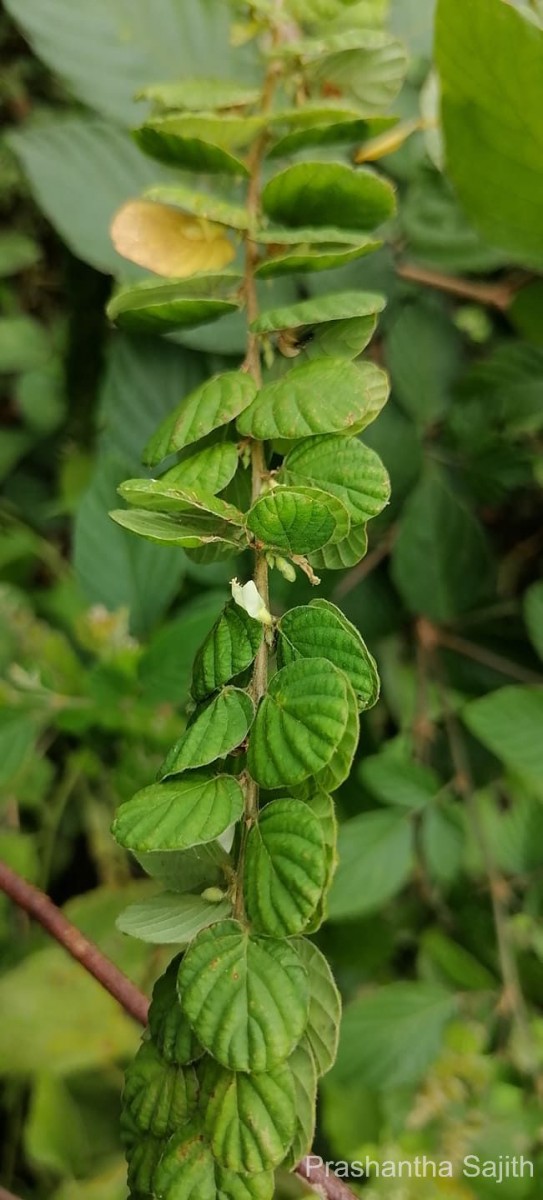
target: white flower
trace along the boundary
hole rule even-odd
[[[236,578],[231,581],[232,596],[235,603],[245,610],[249,616],[265,625],[269,626],[273,624],[273,619],[266,606],[263,599],[257,589],[255,583],[251,580],[243,585],[240,584]]]

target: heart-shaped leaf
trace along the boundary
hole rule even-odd
[[[253,1174],[271,1170],[281,1163],[292,1141],[296,1126],[295,1093],[294,1079],[288,1064],[278,1065],[270,1071],[253,1074],[231,1071],[208,1059],[202,1074],[200,1108],[204,1115],[204,1126],[215,1159],[224,1167],[232,1171]]]
[[[199,1044],[178,1001],[177,992],[177,976],[182,955],[177,955],[170,963],[165,973],[155,982],[148,1017],[149,1028],[153,1042],[164,1061],[181,1065],[190,1063],[201,1057],[203,1050]]]
[[[180,404],[159,428],[147,446],[144,455],[144,461],[152,466],[170,454],[198,441],[212,431],[228,423],[240,414],[253,400],[257,391],[255,383],[248,374],[237,371],[231,371],[212,377],[182,400]]]
[[[214,295],[211,287],[207,290],[204,283],[199,279],[197,288],[189,289],[188,282],[195,284],[194,280],[162,283],[154,278],[124,287],[116,292],[106,310],[111,321],[130,332],[168,333],[176,329],[187,329],[211,322],[238,309],[239,301],[226,295]],[[237,281],[235,276],[230,279],[230,292]]]
[[[289,166],[268,181],[263,190],[262,199],[264,211],[274,220],[293,226],[332,224],[339,229],[370,231],[394,214],[396,193],[390,183],[368,169],[355,169],[340,162],[316,162],[300,162]]]
[[[150,512],[144,509],[112,510],[109,515],[120,526],[157,544],[177,546],[187,549],[192,549],[217,543],[226,547],[231,547],[232,551],[240,548],[232,536],[228,525],[204,513],[190,513],[177,517],[170,514]]]
[[[388,502],[390,495],[390,482],[388,474],[377,454],[356,438],[346,438],[337,434],[304,440],[292,449],[285,460],[282,474],[287,482],[292,483],[316,485],[340,498],[350,513],[354,525],[363,524],[380,513]]]
[[[252,664],[263,639],[263,625],[252,618],[236,604],[230,602],[226,606],[200,648],[194,661],[191,691],[195,700],[200,701],[248,668]]]
[[[336,522],[332,511],[325,501],[325,494],[316,489],[307,489],[305,494],[293,488],[281,487],[259,498],[247,515],[247,527],[266,548],[275,549],[291,554],[307,554],[327,544],[336,532]]]
[[[230,915],[231,905],[228,901],[219,904],[206,902],[201,896],[171,892],[165,892],[149,898],[139,903],[131,905],[117,918],[116,925],[121,932],[155,945],[166,945],[170,944],[187,945],[200,930]]]
[[[111,239],[116,250],[124,258],[161,276],[176,279],[182,279],[200,272],[220,270],[231,262],[235,256],[234,246],[226,236],[222,227],[202,219],[189,216],[172,207],[141,199],[129,201],[118,210],[111,225]]]
[[[313,1055],[319,1076],[326,1074],[335,1062],[339,1035],[341,1012],[341,997],[326,959],[318,948],[311,942],[304,938],[297,938],[294,944],[308,972],[310,991],[310,1005],[308,1022],[303,1042],[308,1042]]]
[[[251,325],[252,331],[263,334],[289,329],[295,329],[309,325],[318,325],[325,322],[333,322],[363,316],[373,315],[382,311],[386,302],[384,297],[376,294],[352,291],[347,291],[313,298],[287,307],[264,311]]]
[[[347,689],[349,684],[345,675],[324,658],[294,661],[276,673],[257,712],[249,743],[248,764],[251,775],[263,787],[271,790],[300,783],[322,770],[330,761],[341,743],[347,728],[350,713]]]
[[[302,800],[280,799],[266,805],[249,834],[246,848],[244,878],[244,891],[247,914],[255,931],[277,937],[287,937],[302,931],[315,911],[326,881],[326,865],[323,834],[319,820]]]
[[[296,367],[285,376],[264,386],[238,419],[238,428],[242,434],[263,440],[281,439],[296,440],[319,434],[337,432],[359,432],[376,418],[388,398],[389,385],[386,373],[369,362],[354,363],[338,359],[326,358]]]
[[[294,1137],[282,1164],[285,1169],[293,1170],[304,1157],[310,1153],[313,1143],[316,1121],[317,1073],[312,1051],[304,1038],[290,1057],[287,1064],[292,1076],[294,1085],[296,1121]]]
[[[204,766],[224,757],[241,744],[246,737],[254,717],[254,703],[245,691],[228,686],[198,713],[183,735],[169,752],[159,772],[160,778],[178,774],[188,769]]]
[[[198,1086],[194,1068],[165,1062],[152,1042],[144,1042],[126,1071],[123,1101],[139,1130],[150,1133],[159,1138],[172,1134],[179,1125],[186,1121],[196,1106]]]
[[[252,935],[238,922],[230,920],[214,926],[198,935],[187,951],[180,969],[178,984],[181,1004],[200,1041],[211,1055],[231,1070],[252,1072],[269,1071],[287,1058],[301,1038],[306,1026],[309,1000],[306,971],[292,946],[286,941]]]
[[[243,811],[243,795],[240,785],[233,777],[224,775],[212,776],[204,772],[190,772],[187,777],[175,781],[151,785],[141,790],[129,801],[121,805],[113,825],[113,832],[119,844],[136,851],[166,851],[181,850],[214,840],[239,819]]]
[[[357,629],[344,616],[336,606],[325,600],[316,600],[306,606],[296,607],[286,612],[279,622],[278,662],[281,667],[300,658],[326,657],[347,675],[358,697],[361,709],[370,707],[377,701],[379,693],[379,680],[375,661],[369,652]]]

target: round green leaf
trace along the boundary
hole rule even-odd
[[[220,442],[195,451],[187,453],[179,463],[161,476],[160,482],[165,486],[171,488],[190,489],[214,495],[224,489],[233,478],[239,465],[239,456],[237,446],[232,442]]]
[[[262,440],[284,439],[295,440],[325,433],[342,432],[358,433],[377,417],[388,397],[389,386],[387,374],[370,362],[354,363],[340,359],[325,358],[296,367],[283,377],[264,386],[238,419],[238,428],[241,433]]]
[[[306,971],[289,942],[252,935],[237,922],[230,919],[199,934],[188,949],[180,969],[178,982],[181,1004],[200,1041],[212,1056],[233,1071],[267,1072],[287,1058],[300,1039],[306,1026],[309,1000]]]
[[[204,1115],[204,1126],[215,1159],[224,1167],[235,1172],[257,1174],[271,1170],[281,1163],[291,1143],[296,1127],[295,1092],[293,1075],[287,1064],[277,1066],[270,1071],[252,1074],[228,1070],[208,1059],[203,1070],[200,1107]]]
[[[316,489],[308,489],[305,495],[287,487],[280,487],[257,500],[247,516],[247,527],[266,548],[278,549],[289,554],[307,554],[327,544],[335,534],[336,524],[332,512],[320,498],[324,495]]]
[[[149,123],[134,131],[133,135],[140,149],[147,155],[165,164],[183,168],[190,171],[240,176],[248,176],[249,172],[245,163],[218,144],[203,137],[184,135],[176,132],[176,125],[179,120],[175,117],[166,117]]]
[[[196,192],[187,187],[169,184],[161,184],[148,189],[145,195],[149,199],[177,207],[186,213],[219,223],[238,230],[244,230],[248,228],[249,220],[247,210],[240,205],[232,204],[219,196]]]
[[[316,1121],[317,1075],[315,1063],[311,1049],[304,1038],[288,1060],[288,1067],[291,1073],[294,1085],[296,1119],[294,1137],[282,1165],[286,1170],[293,1170],[298,1164],[312,1150]]]
[[[231,602],[227,605],[198,651],[194,664],[191,691],[195,700],[201,700],[245,670],[252,664],[263,639],[263,625],[251,617],[235,603]]]
[[[200,711],[179,740],[170,750],[159,771],[159,778],[179,774],[188,769],[204,766],[224,757],[241,744],[246,737],[254,717],[254,704],[245,691],[228,686]]]
[[[315,783],[326,792],[333,792],[345,782],[349,775],[359,739],[360,730],[357,698],[348,678],[347,681],[347,693],[349,712],[347,724],[342,738],[330,760],[322,770],[315,775]]]
[[[359,699],[361,709],[371,707],[377,700],[379,693],[379,681],[375,661],[369,652],[357,629],[347,620],[336,606],[327,601],[316,600],[308,605],[294,608],[285,613],[279,623],[278,662],[281,667],[300,658],[326,657],[347,675]]]
[[[270,790],[300,783],[319,772],[329,763],[344,737],[349,720],[348,679],[325,658],[296,660],[276,673],[258,710],[249,742],[248,765],[252,777],[263,787]]]
[[[264,334],[286,329],[294,329],[308,325],[316,325],[326,322],[334,322],[356,317],[372,315],[381,312],[385,305],[385,297],[375,294],[352,291],[316,297],[287,307],[264,311],[251,325],[251,331]]]
[[[371,230],[393,215],[395,207],[395,194],[391,184],[368,169],[355,169],[342,163],[330,162],[301,162],[289,166],[268,181],[263,190],[262,199],[264,211],[274,220],[293,226],[333,224],[337,228],[367,231]]]
[[[184,1124],[169,1141],[154,1173],[152,1194],[158,1196],[163,1200],[194,1200],[195,1195],[200,1200],[216,1200],[217,1194],[213,1158],[209,1147],[204,1137],[200,1121],[193,1120]]]
[[[328,545],[321,550],[314,553],[311,557],[311,565],[317,570],[341,570],[356,565],[367,554],[368,542],[366,524],[352,526],[349,534],[340,542]]]
[[[148,444],[144,453],[144,461],[149,465],[154,465],[169,454],[198,441],[212,431],[227,424],[241,413],[253,400],[257,391],[255,383],[247,373],[233,371],[213,376],[183,399],[161,426]]]
[[[363,524],[380,513],[388,502],[390,495],[390,482],[388,474],[378,455],[357,438],[347,438],[336,434],[302,441],[291,450],[284,463],[283,474],[287,483],[314,484],[339,497],[347,507],[354,524]]]
[[[148,1017],[149,1028],[153,1042],[162,1058],[167,1062],[181,1065],[193,1062],[200,1057],[203,1052],[180,1006],[177,995],[177,977],[182,955],[177,955],[170,963],[165,973],[155,982]]]
[[[191,1066],[183,1068],[176,1064],[165,1062],[152,1042],[144,1042],[126,1072],[123,1101],[135,1123],[142,1132],[150,1133],[157,1137],[163,1137],[171,1133],[186,1120],[195,1107],[198,1087],[195,1072]]]
[[[121,805],[113,825],[113,832],[119,844],[136,851],[166,851],[181,850],[214,840],[239,819],[243,811],[243,795],[240,785],[233,777],[224,775],[212,776],[204,772],[191,772],[187,777],[171,782],[154,784],[142,789],[129,801]]]
[[[200,281],[200,295],[192,294],[186,280],[160,282],[154,277],[138,284],[126,286],[117,291],[106,309],[109,319],[130,332],[151,332],[166,333],[176,329],[188,329],[213,321],[238,309],[239,301],[211,295]]]
[[[313,1055],[319,1076],[326,1074],[335,1062],[339,1035],[341,1015],[341,998],[328,963],[319,949],[311,942],[304,938],[297,938],[294,944],[308,972],[310,991],[310,1003],[308,1023],[303,1040],[308,1042]]]
[[[325,884],[327,871],[323,832],[319,820],[302,800],[280,799],[270,803],[261,811],[257,822],[250,831],[246,848],[244,880],[244,891],[247,914],[255,931],[278,937],[286,937],[302,931],[315,911]]]
[[[148,943],[158,945],[185,945],[202,929],[230,915],[232,905],[226,900],[221,903],[210,903],[198,895],[184,895],[177,892],[164,892],[146,899],[139,903],[131,905],[117,918],[116,927],[122,932]]]
[[[232,536],[230,526],[206,514],[190,512],[178,517],[168,514],[150,512],[144,509],[112,510],[109,515],[118,525],[155,543],[162,545],[176,546],[188,549],[217,545],[239,549],[239,545]]]

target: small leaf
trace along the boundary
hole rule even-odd
[[[153,84],[142,89],[138,94],[138,98],[146,99],[166,110],[184,110],[192,111],[229,109],[257,104],[260,98],[260,90],[228,79],[221,79],[196,77],[183,79],[178,81]]]
[[[237,446],[232,442],[219,442],[199,450],[189,451],[180,462],[162,475],[159,481],[165,486],[171,488],[190,489],[215,495],[223,490],[233,479],[239,464],[239,456]]]
[[[311,246],[314,231],[300,230],[296,237],[287,239],[284,230],[277,230],[267,234],[265,238],[257,237],[257,241],[265,240],[273,249],[271,256],[262,259],[255,269],[255,275],[260,279],[267,279],[289,274],[309,273],[339,268],[364,256],[379,248],[381,243],[358,233],[354,239],[341,241],[340,233],[327,245],[325,240]],[[311,233],[306,242],[305,233]]]
[[[187,187],[176,184],[160,184],[147,190],[145,198],[172,206],[192,215],[222,224],[237,230],[244,230],[248,228],[249,222],[248,212],[243,206],[232,204],[227,200],[214,194],[196,192]]]
[[[161,1056],[152,1042],[144,1042],[126,1072],[123,1101],[139,1130],[160,1138],[173,1133],[178,1126],[186,1121],[196,1106],[197,1088],[197,1079],[192,1067],[181,1068],[178,1064],[167,1063]]]
[[[336,1057],[341,1017],[341,997],[326,959],[318,948],[311,942],[304,938],[297,938],[294,944],[308,972],[310,995],[310,1004],[308,1022],[303,1040],[308,1042],[314,1058],[319,1076],[325,1075],[333,1065]]]
[[[237,605],[232,602],[227,605],[198,651],[194,664],[191,691],[195,700],[201,700],[250,667],[262,642],[263,636],[263,627],[261,623],[253,619]]]
[[[321,550],[314,553],[311,557],[311,565],[317,570],[342,570],[356,565],[367,553],[368,542],[366,526],[362,524],[353,526],[349,534],[341,542],[328,545]]]
[[[268,158],[276,158],[293,154],[301,150],[321,146],[337,145],[343,143],[358,144],[376,136],[396,123],[396,117],[376,117],[372,119],[361,118],[354,109],[350,119],[338,119],[342,116],[338,110],[329,108],[327,118],[315,119],[314,123],[303,128],[293,130],[279,139],[268,152]],[[322,109],[320,113],[324,114],[326,110]]]
[[[244,742],[254,717],[253,702],[247,693],[234,687],[227,687],[197,713],[185,732],[168,753],[159,771],[159,778],[180,774],[185,770],[203,766],[225,757]]]
[[[372,315],[381,312],[385,305],[385,298],[376,294],[352,291],[321,296],[300,302],[289,307],[274,309],[264,312],[250,325],[251,331],[264,334],[286,329],[294,329],[309,325],[317,325],[324,322],[333,322],[356,317]]]
[[[261,1072],[271,1070],[290,1055],[306,1027],[309,1000],[307,972],[289,942],[251,935],[237,921],[223,922],[200,934],[188,949],[179,972],[179,993],[182,1006],[202,1044],[219,1062],[235,1071]]]
[[[183,894],[176,892],[164,892],[139,903],[131,905],[117,918],[116,926],[122,932],[145,942],[157,945],[187,945],[201,929],[230,916],[231,906],[229,902],[215,904],[206,902],[201,896]]]
[[[325,658],[314,658],[310,660],[298,659],[276,673],[258,710],[249,743],[248,764],[251,775],[263,788],[270,789],[299,784],[325,767],[342,741],[349,719],[349,708],[346,677]]]
[[[329,358],[296,367],[283,378],[265,385],[239,419],[238,428],[242,434],[265,440],[280,438],[296,440],[314,435],[337,432],[358,433],[377,417],[388,397],[388,376],[370,362],[353,363]]]
[[[214,1157],[220,1165],[234,1172],[256,1174],[271,1170],[281,1163],[293,1139],[296,1123],[294,1078],[288,1064],[280,1065],[266,1072],[251,1074],[231,1071],[207,1059],[202,1076],[200,1106],[204,1116],[204,1126]]]
[[[264,546],[292,554],[307,554],[325,545],[333,538],[336,528],[333,514],[325,502],[325,494],[316,489],[307,489],[306,495],[293,488],[281,487],[260,497],[253,506],[247,516],[247,527]]]
[[[311,1050],[304,1039],[297,1047],[289,1059],[287,1064],[292,1076],[294,1084],[295,1108],[296,1120],[294,1137],[282,1165],[287,1170],[293,1170],[312,1149],[316,1122],[317,1078],[315,1063]]]
[[[316,484],[341,499],[350,513],[354,524],[363,524],[380,513],[388,502],[390,495],[390,482],[388,474],[378,455],[356,438],[346,438],[337,434],[302,441],[289,452],[284,464],[282,473],[288,483]]]
[[[290,226],[325,225],[332,223],[335,227],[366,232],[373,229],[393,215],[395,207],[394,187],[371,170],[364,168],[356,170],[342,163],[330,162],[300,162],[286,168],[267,182],[263,189],[262,200],[264,210],[272,219]]]
[[[115,215],[111,227],[111,239],[116,250],[124,258],[161,276],[180,279],[204,271],[220,270],[234,259],[235,251],[220,225],[215,225],[203,219],[187,216],[174,208],[144,200],[131,200],[122,206]]]
[[[204,136],[178,132],[185,119],[174,115],[156,119],[134,131],[133,135],[139,147],[146,155],[168,165],[199,173],[217,173],[232,176],[248,176],[249,172],[245,163],[220,145]],[[186,118],[194,121],[194,128],[198,130],[198,123],[195,118]],[[200,126],[201,133],[205,134],[204,128]]]
[[[143,508],[131,510],[112,510],[109,515],[118,525],[151,541],[163,545],[172,545],[190,549],[216,543],[235,550],[240,548],[234,539],[228,525],[221,523],[207,515],[193,512],[177,517],[167,514],[149,512]]]
[[[345,1084],[354,1079],[373,1090],[379,1091],[401,1087],[419,1081],[441,1050],[445,1025],[455,1014],[456,998],[442,988],[423,983],[407,982],[386,985],[355,1001],[344,1010],[338,1058],[334,1078]]]
[[[170,963],[165,973],[156,982],[153,990],[148,1019],[149,1028],[153,1042],[162,1058],[167,1062],[181,1065],[195,1061],[203,1053],[180,1006],[177,995],[177,976],[182,955],[177,955]]]
[[[330,54],[322,53],[308,66],[308,73],[311,79],[322,86],[328,85],[340,89],[342,93],[352,94],[363,108],[365,114],[372,114],[390,106],[402,86],[408,65],[406,51],[401,41],[377,30],[354,30],[337,34],[331,40],[335,47]]]
[[[361,813],[342,825],[339,832],[339,864],[331,891],[329,905],[329,920],[339,920],[364,915],[378,909],[404,886],[411,872],[413,860],[413,827],[405,815],[390,811]]]
[[[118,488],[118,492],[126,502],[150,511],[185,514],[189,518],[200,514],[217,517],[226,522],[240,526],[244,523],[244,514],[218,497],[178,485],[171,486],[163,477],[158,480],[145,478],[125,480]]]
[[[141,790],[129,801],[121,805],[113,825],[113,833],[119,843],[129,849],[139,851],[167,851],[187,849],[195,845],[213,841],[240,817],[243,811],[243,796],[240,786],[233,777],[224,775],[214,777],[202,772],[192,772],[184,779],[151,785]]]
[[[323,769],[315,774],[315,784],[326,792],[333,792],[343,784],[349,776],[354,756],[358,745],[360,730],[358,701],[353,688],[347,678],[346,692],[348,705],[348,719],[344,733],[330,760]]]
[[[278,664],[281,667],[300,658],[326,657],[348,676],[359,699],[361,708],[367,708],[376,703],[379,693],[379,681],[375,661],[369,652],[358,631],[332,603],[318,599],[307,606],[296,607],[288,611],[279,621]]]
[[[237,371],[233,371],[213,376],[183,399],[179,405],[160,427],[149,443],[144,453],[144,461],[152,466],[172,452],[177,451],[199,440],[214,430],[227,424],[247,408],[256,395],[257,390],[253,380],[248,374]]]
[[[247,914],[255,931],[277,937],[287,937],[302,931],[315,911],[326,881],[326,865],[323,835],[319,820],[302,800],[280,799],[266,805],[249,833],[246,849],[244,881],[244,891]]]
[[[241,113],[226,113],[216,114],[209,112],[208,105],[203,105],[205,111],[185,113],[173,112],[151,118],[141,129],[136,131],[136,140],[139,141],[139,135],[151,131],[165,139],[167,147],[176,151],[179,139],[182,143],[189,139],[195,139],[218,146],[223,149],[233,150],[249,148],[266,124],[267,118],[261,115],[248,115]],[[180,158],[178,164],[183,165]]]
[[[107,313],[111,321],[130,332],[167,333],[177,329],[187,329],[211,322],[237,310],[240,306],[237,300],[212,295],[214,279],[234,285],[237,277],[219,276],[205,277],[201,279],[188,281],[161,283],[154,277],[137,284],[124,287],[117,291],[107,307]]]

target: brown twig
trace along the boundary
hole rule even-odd
[[[437,642],[443,647],[470,659],[499,673],[527,684],[539,684],[543,683],[543,677],[537,673],[525,668],[504,656],[472,642],[444,629],[438,629],[436,633]]]
[[[6,1189],[0,1185],[0,1200],[20,1200],[20,1198],[10,1191]]]
[[[507,280],[497,283],[488,283],[449,275],[410,263],[405,263],[397,265],[396,272],[400,278],[439,290],[462,299],[470,300],[485,306],[496,308],[501,312],[507,311],[521,282]]]
[[[303,1159],[296,1169],[296,1174],[307,1183],[316,1192],[327,1200],[355,1200],[354,1194],[344,1181],[326,1166],[320,1156],[310,1155]]]

